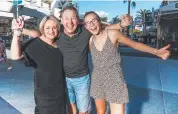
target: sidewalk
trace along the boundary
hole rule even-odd
[[[13,69],[11,71],[7,71],[7,65],[4,63],[0,63],[0,97],[5,100],[3,101],[8,103],[13,107],[6,107],[8,108],[6,113],[1,111],[0,112],[0,114],[33,114],[34,107],[33,92],[33,69],[24,67],[23,62],[21,61],[11,61],[13,65]],[[10,113],[9,110],[11,109],[13,108],[17,110],[20,112],[18,113]],[[10,60],[10,52],[7,48],[6,53],[7,51],[7,56]],[[0,111],[1,109],[1,105],[3,105],[1,102],[0,107]]]
[[[7,65],[4,63],[0,63],[0,111],[1,109],[0,114],[34,114],[34,106],[35,106],[34,102],[34,98],[33,78],[33,68],[28,68],[24,66],[23,61],[13,61],[11,60],[10,51],[9,49],[6,49],[7,56],[13,64],[13,68],[11,71],[7,71]],[[95,111],[95,106],[93,101],[92,103],[92,109],[90,113],[91,114],[96,114]],[[91,64],[91,59],[89,55],[89,61]],[[92,69],[92,67],[90,64],[90,68]],[[2,104],[1,101],[1,97],[2,99]],[[4,110],[3,112],[1,111]]]

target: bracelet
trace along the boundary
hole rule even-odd
[[[23,32],[23,28],[20,28],[16,29],[11,29],[14,31],[19,31]]]
[[[17,35],[15,36],[20,37],[22,34],[23,33],[19,30],[14,30],[14,35]]]
[[[23,32],[23,28],[19,29],[20,32],[21,30],[21,34]]]

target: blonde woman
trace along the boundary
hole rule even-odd
[[[16,28],[20,28],[19,25],[18,20],[13,20],[12,27],[14,31],[14,35],[12,40],[11,49],[11,55],[13,60],[18,60],[24,57],[26,61],[27,65],[32,67],[35,69],[34,78],[34,96],[36,105],[35,110],[35,114],[65,114],[65,104],[66,106],[65,99],[65,80],[63,70],[63,58],[61,53],[56,43],[56,39],[59,35],[59,24],[57,20],[54,16],[47,16],[42,19],[42,20],[40,24],[40,28],[39,28],[42,35],[40,38],[36,38],[29,41],[22,47],[20,47],[20,40],[21,30],[19,29],[14,29]]]

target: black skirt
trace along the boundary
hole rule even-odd
[[[58,93],[51,88],[45,88],[48,89],[44,91],[44,88],[39,88],[35,90],[35,96],[34,94],[36,106],[35,109],[35,114],[66,114],[66,102],[64,98],[64,95],[61,96],[61,94],[59,91]]]

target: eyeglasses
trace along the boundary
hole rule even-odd
[[[98,22],[98,20],[99,19],[95,18],[91,21],[85,22],[85,25],[88,27],[92,25],[90,24],[94,24]]]

